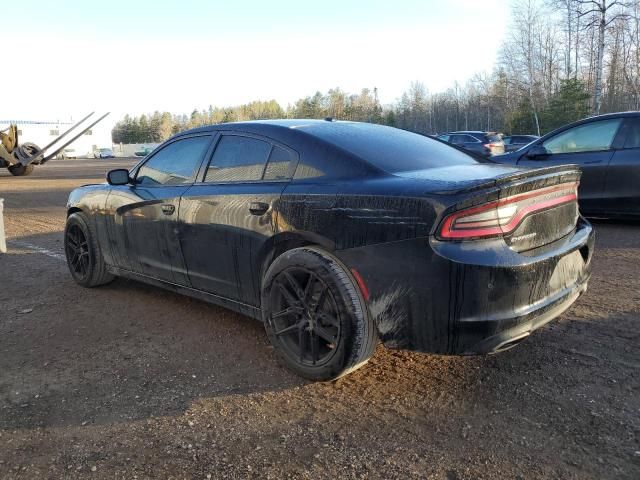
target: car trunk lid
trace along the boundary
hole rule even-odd
[[[500,237],[515,251],[522,252],[549,244],[569,234],[575,229],[579,213],[577,199],[577,187],[580,177],[580,170],[577,166],[568,165],[537,169],[495,168],[482,163],[475,167],[466,166],[464,174],[455,181],[444,182],[443,172],[431,172],[430,179],[442,175],[443,183],[438,195],[456,195],[459,199],[455,204],[445,209],[435,233],[439,239],[454,241],[469,241]],[[427,178],[428,172],[422,172],[422,178]],[[489,172],[497,173],[489,179]]]

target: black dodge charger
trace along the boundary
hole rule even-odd
[[[593,248],[593,229],[578,213],[577,192],[581,172],[573,166],[527,169],[482,162],[437,140],[389,127],[361,123],[308,120],[283,120],[214,125],[183,132],[162,144],[131,170],[110,170],[107,184],[83,186],[70,193],[65,238],[65,251],[72,276],[81,286],[94,287],[121,276],[143,281],[218,304],[263,321],[267,335],[285,364],[302,376],[317,380],[335,379],[363,365],[371,357],[379,340],[388,347],[443,354],[485,354],[508,349],[568,308],[587,287]]]

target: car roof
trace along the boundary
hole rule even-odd
[[[445,133],[447,134],[485,134],[489,132],[481,131],[472,131],[468,130],[466,131],[455,131]]]
[[[357,123],[357,122],[311,119],[276,119],[272,120],[258,120],[238,122],[232,122],[215,124],[199,127],[182,132],[178,135],[186,135],[196,133],[223,130],[251,131],[257,133],[267,133],[276,130],[284,130],[295,129],[317,125],[334,125],[338,129],[344,124]]]

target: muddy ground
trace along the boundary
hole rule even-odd
[[[0,258],[0,478],[430,478],[450,480],[480,478],[560,478],[565,479],[640,478],[640,224],[596,223],[597,243],[589,291],[566,313],[512,350],[490,357],[442,357],[379,349],[369,365],[333,384],[309,384],[278,365],[260,323],[226,310],[131,281],[119,280],[105,287],[88,290],[73,284],[63,259],[62,238],[67,194],[74,186],[103,179],[105,169],[131,164],[130,160],[71,160],[50,162],[29,177],[15,178],[0,169],[0,197],[4,197],[9,253]]]

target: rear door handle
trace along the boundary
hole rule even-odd
[[[161,206],[162,212],[166,215],[172,215],[175,211],[175,206],[171,204],[164,204]]]
[[[269,205],[268,203],[260,202],[251,202],[249,206],[249,210],[251,214],[256,215],[261,215],[265,214],[268,210],[269,209]]]

